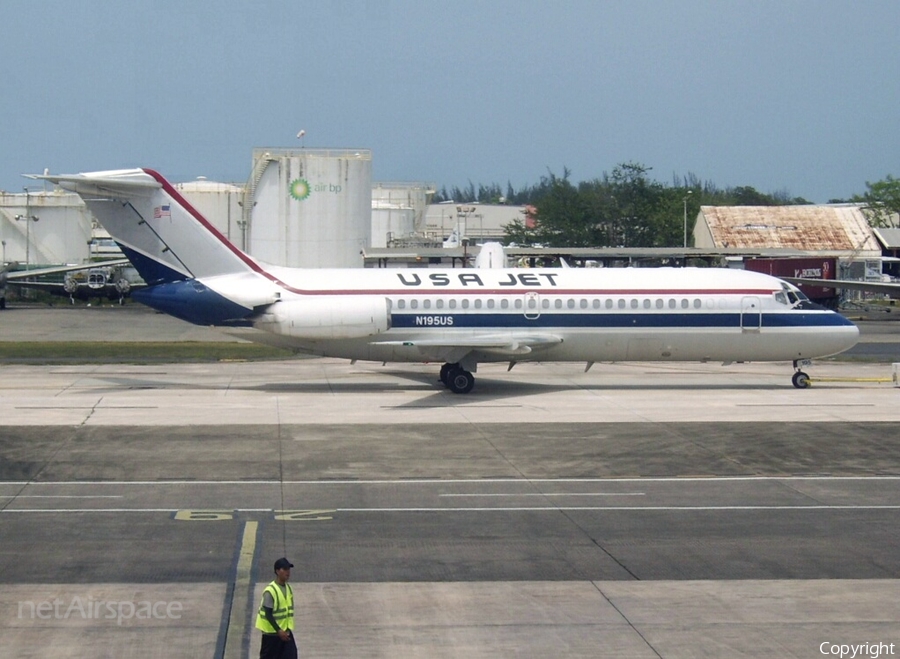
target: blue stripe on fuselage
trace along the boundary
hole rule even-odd
[[[253,311],[233,302],[195,280],[184,281],[167,283],[136,290],[132,293],[132,298],[139,302],[159,311],[198,325],[234,325]]]
[[[741,327],[741,313],[677,313],[617,314],[613,313],[595,314],[588,313],[568,314],[543,313],[539,317],[530,319],[519,313],[441,313],[392,313],[392,328],[490,328],[494,329],[523,328],[735,328]],[[848,326],[853,324],[838,314],[832,312],[816,313],[796,312],[762,313],[762,327],[815,327]],[[744,326],[754,324],[753,314],[745,314]]]

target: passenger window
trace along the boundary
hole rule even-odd
[[[689,301],[686,299],[682,299],[681,302],[681,308],[686,309],[690,308],[689,307]]]
[[[661,299],[657,299],[656,302],[656,308],[659,309],[663,309],[664,307],[664,301]]]
[[[450,309],[455,309],[457,306],[457,301],[454,299],[450,299],[448,305]]]
[[[570,309],[574,309],[575,307],[575,300],[573,299],[568,299],[567,302],[567,308]]]
[[[508,309],[509,307],[509,300],[505,298],[501,300],[501,304],[500,305],[502,309]]]
[[[588,307],[588,302],[585,298],[580,300],[580,305],[579,305],[581,309],[587,309]]]
[[[423,302],[423,308],[426,309],[430,309],[431,307],[431,300],[427,299],[426,298]]]
[[[529,309],[533,309],[537,308],[537,301],[533,298],[529,298]],[[515,309],[522,309],[522,300],[517,298],[514,303]],[[545,306],[547,301],[544,299]]]
[[[418,308],[418,300],[414,299],[413,298],[410,302],[410,307],[411,309],[415,309]]]
[[[478,309],[482,308],[482,300],[480,299],[476,299],[474,302],[474,308]]]
[[[549,309],[550,307],[550,301],[547,299],[543,299],[541,303],[542,308],[545,309]]]
[[[562,300],[560,299],[556,299],[554,303],[555,308],[557,309],[561,309],[563,305],[562,304]]]
[[[669,299],[668,303],[668,307],[671,309],[675,309],[677,305],[676,304],[676,300],[674,299]]]
[[[693,305],[695,309],[699,309],[702,307],[702,303],[700,299],[695,299],[693,303]]]
[[[468,309],[470,305],[470,301],[468,299],[464,299],[461,301],[461,305],[463,309]]]
[[[613,300],[611,299],[607,299],[605,303],[606,310],[607,309],[612,309],[613,307]]]
[[[644,299],[646,300],[643,300],[643,308],[646,309],[650,309],[652,305],[652,301],[648,299]]]
[[[626,307],[626,301],[623,299],[619,299],[618,302],[618,308],[621,309],[625,309]]]
[[[398,309],[405,309],[406,304],[404,299],[401,299],[397,301],[397,305]]]
[[[441,309],[444,307],[444,300],[442,299],[438,299],[435,304],[436,308]]]
[[[491,309],[495,308],[495,300],[493,299],[488,299],[487,302],[487,308]]]
[[[632,299],[630,303],[631,308],[636,310],[639,306],[639,301],[636,299]]]
[[[594,299],[592,305],[594,309],[600,309],[601,307],[601,301],[598,299]]]

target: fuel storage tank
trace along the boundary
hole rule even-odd
[[[259,260],[276,265],[313,268],[338,267],[363,267],[362,250],[370,244],[372,191],[371,182],[371,151],[364,149],[287,149],[262,148],[254,150],[251,174],[246,186],[243,213],[247,220],[247,250]]]
[[[78,195],[57,189],[49,191],[27,191],[23,193],[10,193],[0,192],[0,238],[3,261],[17,261],[24,267],[43,266],[65,264],[80,264],[88,261],[91,256],[93,218]]]
[[[176,189],[233,244],[242,249],[246,249],[242,220],[242,204],[244,193],[244,188],[233,184],[217,182],[208,180],[203,176],[193,181],[173,184]]]
[[[423,229],[425,210],[433,197],[435,185],[429,183],[409,182],[380,182],[373,185],[372,194],[371,248],[386,248],[398,241],[412,238]]]

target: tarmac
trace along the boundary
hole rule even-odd
[[[294,564],[297,640],[303,657],[759,657],[892,656],[900,645],[900,445],[895,438],[900,409],[891,363],[900,361],[900,326],[881,318],[861,323],[862,340],[851,359],[823,360],[806,369],[814,383],[808,390],[791,387],[791,364],[597,364],[588,372],[579,364],[482,365],[472,394],[456,397],[437,385],[437,364],[387,365],[326,359],[184,364],[1,365],[0,370],[0,626],[4,657],[248,657],[259,652],[254,616],[275,559],[285,554]],[[128,304],[119,308],[12,308],[0,313],[0,340],[235,340]]]

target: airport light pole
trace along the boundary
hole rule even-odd
[[[38,217],[30,214],[30,200],[28,188],[26,186],[24,189],[26,197],[25,210],[25,215],[16,215],[15,218],[18,221],[26,220],[26,271],[30,269],[30,226],[32,221],[36,223],[39,219]]]
[[[683,235],[684,237],[683,246],[686,251],[687,245],[687,202],[690,197],[692,190],[688,190],[686,195],[683,199],[684,211],[684,219],[683,223],[684,231]]]

